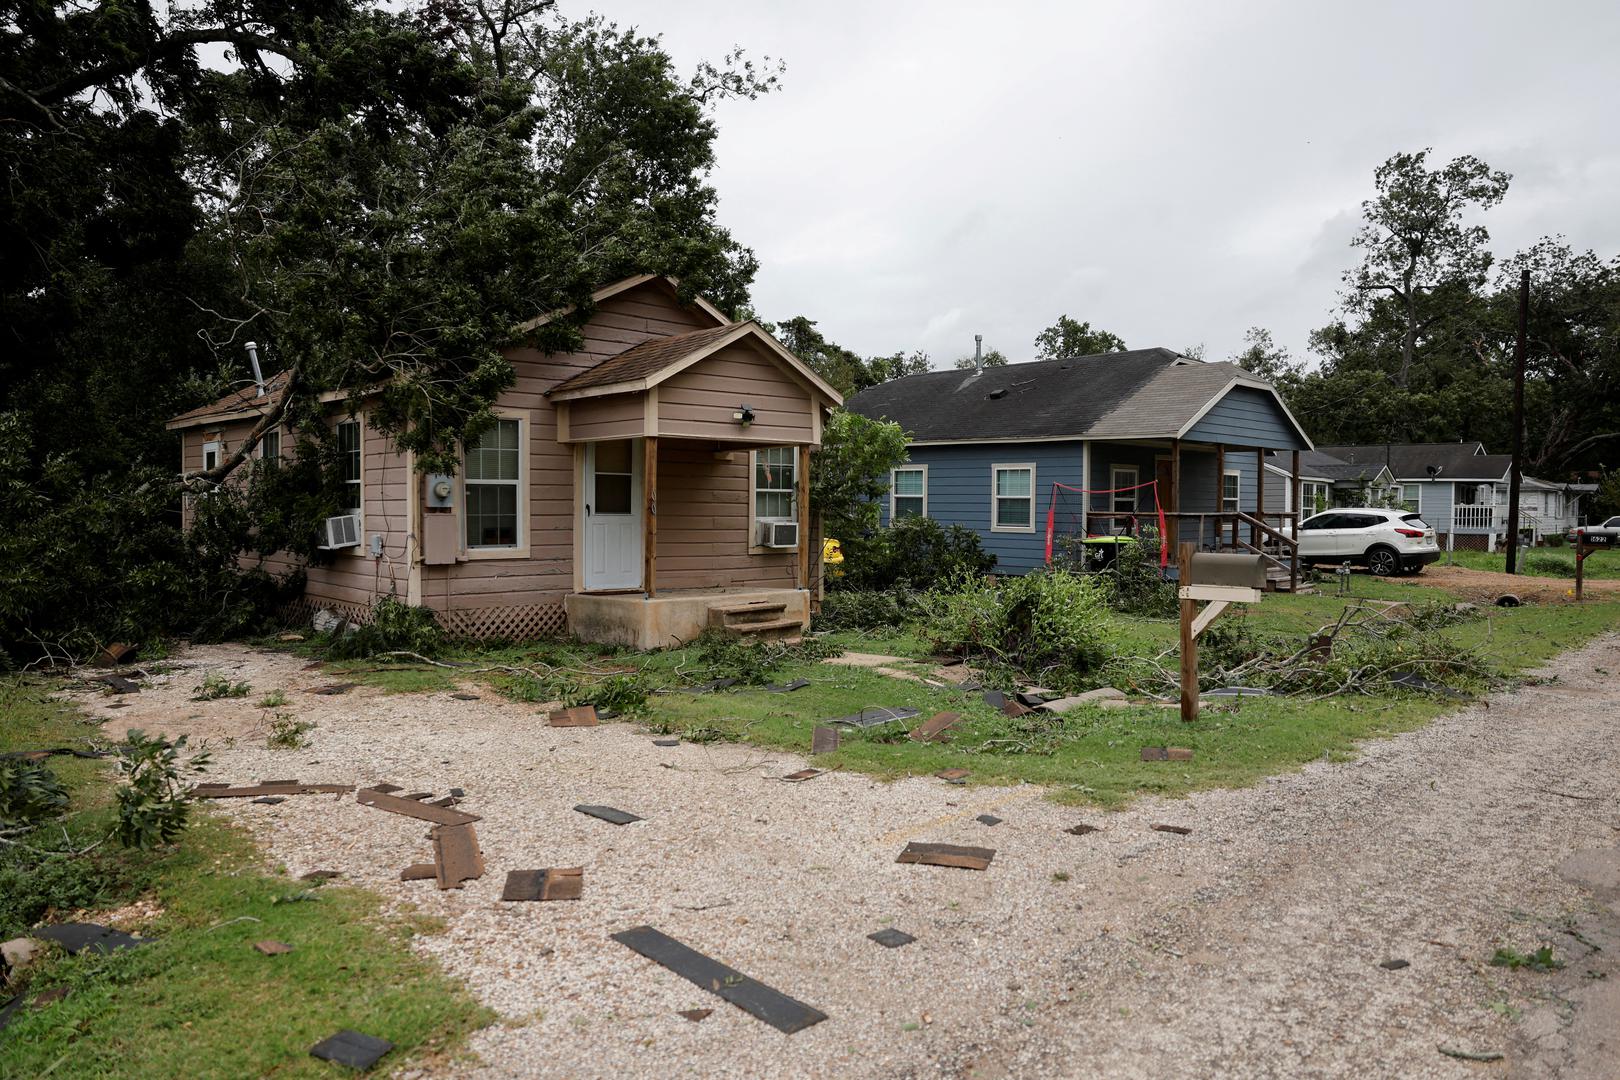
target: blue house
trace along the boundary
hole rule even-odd
[[[1404,444],[1394,443],[1321,447],[1303,456],[1297,476],[1304,490],[1307,514],[1318,498],[1339,506],[1397,503],[1421,515],[1436,531],[1441,546],[1493,551],[1505,542],[1508,520],[1510,455],[1487,453],[1483,444],[1476,442]],[[1596,492],[1596,485],[1552,482],[1525,475],[1521,483],[1520,530],[1526,542],[1539,543],[1547,537],[1560,537],[1582,522],[1581,498]],[[1274,456],[1267,467],[1289,487],[1289,464]],[[1288,508],[1268,497],[1267,508]]]
[[[908,433],[909,461],[893,472],[883,521],[916,514],[976,530],[1002,573],[1021,573],[1047,564],[1048,539],[1134,532],[1163,518],[1170,543],[1187,540],[1205,548],[1264,552],[1277,587],[1298,585],[1297,551],[1285,524],[1297,523],[1298,511],[1278,509],[1285,485],[1299,483],[1298,454],[1313,447],[1272,386],[1231,363],[1202,363],[1166,349],[1148,349],[981,369],[928,372],[872,387],[849,398],[847,408],[864,415],[898,422]],[[1264,467],[1267,454],[1280,452],[1293,469],[1286,478]],[[1301,506],[1298,490],[1285,495],[1288,506]]]

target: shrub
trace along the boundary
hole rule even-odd
[[[431,657],[444,647],[445,636],[433,611],[429,608],[409,606],[390,595],[380,599],[373,607],[370,620],[366,623],[334,634],[326,644],[326,656],[331,659],[361,659],[395,651],[412,652]]]
[[[1111,564],[1092,571],[1110,586],[1109,604],[1115,610],[1128,614],[1150,617],[1171,617],[1177,613],[1177,597],[1175,585],[1165,578],[1160,563],[1160,544],[1158,530],[1144,526],[1134,542],[1114,544]],[[1075,571],[1090,571],[1083,537],[1071,535],[1059,538],[1054,545],[1054,564]]]
[[[186,746],[186,737],[182,736],[172,742],[162,737],[149,737],[136,728],[127,732],[127,746],[118,763],[119,773],[124,782],[117,792],[118,815],[112,834],[123,846],[147,850],[170,843],[184,831],[189,812],[189,791],[183,773],[204,771],[208,760],[206,752],[195,755],[186,767],[179,765],[179,754]]]
[[[53,772],[40,762],[0,758],[0,829],[8,830],[31,827],[61,812],[69,802],[67,792]]]
[[[317,726],[313,721],[296,719],[288,712],[278,712],[272,717],[267,738],[267,746],[272,749],[298,749],[306,745],[306,734]]]
[[[1530,551],[1521,556],[1522,572],[1531,575],[1573,579],[1575,572],[1574,559],[1572,555],[1560,553]]]
[[[845,557],[843,577],[829,580],[837,588],[873,590],[896,587],[927,588],[939,582],[965,575],[984,575],[995,569],[995,557],[984,552],[979,534],[958,524],[946,528],[930,518],[906,518],[869,536],[841,539]]]
[[[848,589],[829,592],[824,598],[814,620],[815,630],[856,630],[867,631],[902,627],[917,619],[919,611],[915,597],[908,591],[896,589],[882,590]]]
[[[251,685],[245,681],[232,682],[228,677],[216,672],[211,672],[205,676],[202,683],[193,688],[192,701],[209,701],[225,698],[238,698],[247,696],[251,691]]]
[[[690,644],[701,673],[691,675],[700,681],[730,679],[748,685],[764,685],[785,664],[791,661],[810,661],[822,659],[840,651],[836,646],[810,637],[795,645],[780,641],[751,642],[716,629],[708,629]]]
[[[1109,587],[1096,577],[1055,569],[1002,580],[998,587],[970,578],[960,578],[950,586],[927,595],[924,601],[928,614],[926,632],[940,650],[983,657],[1009,666],[1038,683],[1061,690],[1080,687],[1106,656],[1104,637]]]

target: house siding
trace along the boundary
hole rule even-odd
[[[1083,442],[1068,443],[1020,443],[950,446],[912,446],[908,463],[928,466],[927,515],[944,525],[959,524],[978,532],[987,553],[995,555],[999,573],[1022,573],[1045,565],[1045,528],[1055,482],[1092,490],[1086,501],[1090,511],[1107,511],[1111,496],[1099,492],[1110,487],[1113,466],[1135,466],[1140,484],[1155,479],[1158,458],[1169,456],[1169,448],[1105,441],[1090,442],[1089,476],[1083,472]],[[1036,464],[1035,529],[1029,534],[990,529],[992,464]],[[1182,448],[1180,510],[1213,515],[1200,532],[1196,523],[1186,522],[1180,526],[1179,539],[1211,546],[1217,539],[1213,516],[1220,511],[1214,450]],[[1240,508],[1252,514],[1256,509],[1258,456],[1252,451],[1228,450],[1225,455],[1225,468],[1240,473]],[[1066,494],[1059,496],[1057,532],[1075,531],[1079,498]],[[1267,502],[1282,498],[1284,478],[1267,475]],[[1143,492],[1142,518],[1152,520],[1151,492]],[[889,501],[885,495],[880,512],[883,526],[889,525]],[[1101,522],[1093,519],[1091,529],[1100,530]]]
[[[573,446],[558,441],[557,408],[544,393],[581,371],[646,340],[678,334],[712,325],[712,320],[685,307],[653,282],[602,301],[581,330],[582,343],[575,352],[547,354],[526,346],[504,350],[515,371],[514,385],[497,398],[497,407],[523,411],[530,421],[526,523],[529,544],[527,557],[471,559],[453,564],[422,567],[422,599],[453,629],[502,624],[505,609],[547,609],[560,614],[562,599],[575,589],[575,462]],[[625,428],[603,427],[591,437],[618,437],[613,431],[640,431],[644,407],[639,397],[605,398],[614,405],[607,410]],[[570,439],[581,439],[578,407],[586,402],[570,403]]]
[[[996,572],[1021,574],[1045,564],[1045,524],[1055,482],[1083,487],[1083,444],[1078,441],[1071,443],[1022,443],[951,446],[912,446],[909,463],[928,465],[928,516],[944,525],[960,524],[977,532],[986,551],[997,559]],[[1034,463],[1034,532],[993,531],[991,527],[991,465]],[[881,507],[882,524],[888,525],[889,505],[886,496]]]
[[[1289,450],[1307,448],[1272,395],[1252,387],[1236,386],[1229,390],[1182,438],[1188,441]]]
[[[733,441],[739,438],[768,445],[803,444],[817,442],[812,420],[812,400],[807,390],[754,342],[744,341],[731,344],[663,381],[657,386],[658,434],[665,436]],[[745,404],[754,411],[754,421],[744,430],[732,416]]]
[[[420,600],[455,632],[525,635],[563,628],[562,599],[575,590],[575,446],[558,442],[557,407],[543,395],[561,382],[638,343],[713,325],[710,317],[678,303],[672,293],[654,281],[602,301],[581,330],[581,344],[575,352],[548,354],[524,346],[504,350],[515,374],[513,385],[495,400],[497,410],[520,415],[526,422],[528,482],[524,493],[526,553],[420,567]],[[657,585],[666,588],[794,585],[798,558],[791,552],[750,553],[749,460],[745,451],[716,458],[712,441],[722,433],[717,414],[724,412],[723,428],[736,439],[733,393],[765,415],[751,434],[761,442],[809,443],[814,432],[811,394],[752,347],[698,364],[673,380],[671,437],[660,446],[660,525]],[[410,513],[410,484],[422,483],[387,437],[362,424],[364,534],[361,549],[338,551],[307,567],[306,606],[332,606],[354,616],[391,591],[407,599],[411,560],[419,554]],[[574,402],[570,407],[571,439],[640,434],[646,405],[640,396]],[[181,465],[199,469],[203,442],[221,440],[232,450],[253,426],[244,422],[181,430]],[[383,556],[374,559],[367,546],[373,533],[383,537]],[[298,561],[282,554],[272,558],[277,569],[294,570]],[[790,402],[803,413],[795,419],[785,415]],[[718,405],[701,399],[703,395],[724,394]],[[633,432],[613,426],[633,422]]]
[[[797,585],[797,552],[787,551],[749,552],[753,513],[750,503],[750,452],[740,451],[716,454],[707,443],[661,442],[658,453],[659,508],[656,583],[659,590],[724,587],[791,588]]]

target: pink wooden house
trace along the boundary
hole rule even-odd
[[[309,565],[303,610],[326,608],[357,619],[388,594],[433,609],[448,630],[465,636],[522,638],[557,632],[649,649],[688,640],[709,624],[790,637],[809,621],[808,487],[811,452],[821,441],[824,418],[841,396],[755,322],[732,322],[705,300],[682,303],[669,279],[644,274],[597,291],[579,352],[550,354],[526,347],[507,350],[517,380],[496,402],[497,425],[465,452],[455,476],[424,475],[367,421],[367,410],[332,413],[352,492],[343,515],[326,523],[330,558]],[[174,418],[167,426],[181,435],[183,469],[200,470],[236,448],[281,391],[275,378]],[[272,431],[254,453],[278,457],[284,433]],[[291,569],[291,556],[277,556],[273,569]]]

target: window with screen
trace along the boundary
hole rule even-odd
[[[1241,477],[1240,472],[1234,471],[1225,471],[1222,477],[1222,511],[1226,513],[1237,513],[1240,509]]]
[[[1033,531],[1034,525],[1033,493],[1034,489],[1034,465],[995,465],[993,469],[993,528],[998,530]]]
[[[1134,488],[1138,481],[1138,470],[1133,466],[1113,466],[1110,471],[1110,487],[1113,491],[1110,503],[1110,509],[1115,512],[1126,513],[1136,513],[1139,503],[1139,491]]]
[[[516,419],[498,419],[476,444],[467,447],[464,464],[466,545],[469,550],[518,546],[521,529],[521,422]]]
[[[891,470],[891,521],[909,517],[926,517],[926,495],[927,475],[926,466],[908,466]]]
[[[796,447],[774,447],[754,451],[754,486],[755,516],[757,520],[796,521]]]
[[[363,478],[361,424],[356,418],[339,423],[336,430],[339,454],[340,477],[342,482],[340,505],[343,510],[356,514],[361,513],[363,506]]]

